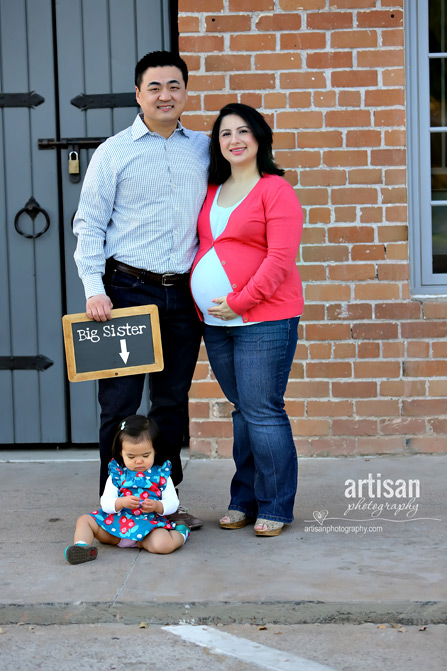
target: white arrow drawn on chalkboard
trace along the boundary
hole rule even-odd
[[[121,349],[120,356],[125,364],[127,364],[127,362],[129,355],[127,348],[126,340],[122,339],[121,341],[120,339]]]

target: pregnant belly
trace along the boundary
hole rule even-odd
[[[195,268],[191,280],[191,288],[194,299],[201,312],[202,312],[205,323],[209,324],[223,326],[222,320],[216,318],[208,315],[208,309],[213,306],[212,300],[218,297],[225,296],[232,291],[230,282],[213,247],[203,256]],[[232,325],[243,324],[241,316],[229,322],[225,322],[225,326]]]

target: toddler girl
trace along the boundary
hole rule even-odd
[[[74,538],[74,544],[67,547],[65,551],[65,558],[71,564],[77,564],[96,559],[98,550],[92,543],[94,538],[103,543],[128,547],[139,547],[153,553],[169,554],[184,544],[190,532],[189,527],[169,522],[164,515],[171,515],[178,509],[179,501],[170,475],[171,463],[167,460],[162,466],[154,465],[155,457],[154,443],[156,436],[156,427],[152,421],[141,415],[132,415],[122,422],[114,440],[112,451],[113,458],[109,465],[109,476],[101,500],[101,509],[78,518]]]

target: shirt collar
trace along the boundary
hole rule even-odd
[[[133,141],[138,140],[146,134],[153,135],[159,135],[153,132],[148,129],[143,120],[143,113],[137,115],[137,116],[133,123],[131,132]],[[185,129],[178,120],[177,127],[174,132],[174,133],[179,131],[183,133],[186,137],[190,137],[188,129]]]

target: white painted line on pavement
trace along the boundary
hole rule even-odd
[[[236,658],[241,661],[253,664],[270,671],[335,671],[335,669],[310,660],[253,642],[247,639],[238,637],[207,626],[191,625],[162,626],[163,630],[173,633],[187,641],[209,649],[213,653],[225,655]]]

